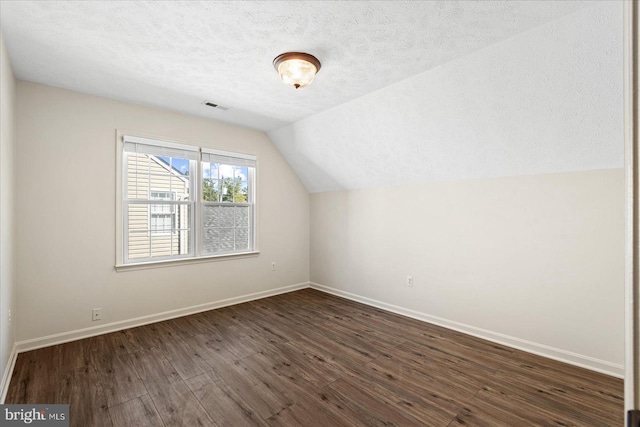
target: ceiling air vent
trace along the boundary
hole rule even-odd
[[[218,110],[226,111],[229,110],[229,107],[228,107],[218,104],[208,101],[204,101],[202,104],[208,107],[217,109]]]

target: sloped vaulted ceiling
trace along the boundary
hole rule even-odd
[[[438,181],[497,177],[623,167],[622,2],[605,2],[580,11],[379,90],[268,133],[271,138],[298,174],[310,192],[363,188]]]
[[[0,1],[0,23],[16,78],[121,100],[164,108],[267,131],[311,192],[440,180],[621,166],[621,124],[622,89],[621,2],[559,1],[386,1],[375,2],[255,1],[164,2],[136,1],[75,2]],[[270,61],[277,55],[288,50],[303,50],[318,56],[323,67],[312,86],[298,92],[280,83]],[[213,110],[201,104],[205,99],[231,108],[227,111]]]

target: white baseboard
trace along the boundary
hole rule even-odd
[[[9,385],[17,357],[18,352],[16,343],[13,344],[12,350],[10,354],[9,359],[4,371],[0,385],[0,404],[4,404],[8,390]]]
[[[308,288],[310,284],[307,282],[297,284],[226,299],[164,312],[110,323],[103,325],[70,331],[37,338],[17,342],[14,347],[19,353],[45,347],[69,342],[139,326],[162,321],[237,304]]]
[[[606,361],[518,338],[438,317],[424,313],[390,304],[337,289],[311,282],[311,288],[398,314],[450,329],[500,344],[520,350],[605,374],[619,378],[624,378],[624,366]]]

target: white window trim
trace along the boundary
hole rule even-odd
[[[228,260],[259,256],[257,229],[258,225],[258,209],[257,196],[258,178],[256,172],[258,168],[258,158],[253,155],[197,146],[190,142],[117,129],[116,134],[116,201],[115,205],[116,229],[116,243],[115,270],[119,272],[188,264]],[[252,198],[253,210],[251,229],[252,249],[244,252],[240,252],[206,255],[202,255],[202,229],[201,216],[202,204],[200,200],[201,194],[202,164],[200,160],[196,160],[197,176],[194,185],[194,193],[198,198],[194,206],[194,230],[197,228],[193,242],[194,255],[188,255],[166,259],[124,263],[125,255],[124,210],[123,196],[125,192],[124,168],[123,159],[125,136],[127,141],[144,143],[180,149],[186,148],[206,153],[237,157],[255,161],[256,165],[249,173],[248,184],[251,188],[250,193]]]

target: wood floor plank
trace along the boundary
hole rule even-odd
[[[300,398],[298,402],[266,420],[270,426],[321,426],[342,427],[363,426],[366,425],[355,420],[350,420],[335,413],[327,408],[326,404],[319,403],[315,400],[309,400],[305,398]],[[320,397],[317,398],[322,401]]]
[[[513,411],[506,411],[500,406],[491,405],[483,402],[479,402],[475,399],[467,404],[458,415],[449,423],[448,427],[463,426],[486,427],[503,427],[524,426],[531,427],[540,426],[540,424],[535,424],[530,420],[519,416]],[[549,423],[547,426],[555,424]],[[566,427],[572,426],[567,424]]]
[[[281,369],[284,365],[284,368],[290,368],[291,363],[285,361],[283,365],[279,362],[261,353],[257,353],[240,361],[243,365],[248,367],[259,380],[265,384],[269,384],[269,387],[277,391],[294,403],[303,398],[313,398],[314,388],[313,384],[305,379],[300,373],[290,369]]]
[[[330,396],[342,405],[347,406],[358,415],[358,419],[363,420],[367,425],[382,426],[424,426],[426,420],[418,420],[401,412],[382,396],[371,391],[355,386],[351,383],[343,379],[339,379],[325,388],[323,391],[323,396]]]
[[[292,400],[272,386],[272,383],[264,381],[258,377],[247,367],[239,361],[234,363],[218,365],[215,369],[212,369],[210,373],[217,382],[222,381],[227,385],[264,419],[268,418],[293,404]]]
[[[105,360],[96,366],[100,381],[104,390],[108,406],[111,407],[119,404],[147,394],[145,386],[130,361],[127,354],[122,355],[114,354],[110,358]]]
[[[18,354],[14,367],[5,399],[5,403],[36,403],[33,394],[29,389],[32,375],[34,374],[35,362],[33,366],[29,366],[29,359],[26,353]]]
[[[525,376],[547,381],[553,379],[560,382],[566,382],[593,392],[597,394],[601,394],[603,397],[607,396],[615,400],[619,400],[623,398],[623,391],[620,387],[621,380],[610,376],[595,372],[579,367],[570,365],[557,361],[515,350],[512,358],[505,361],[500,369],[506,372],[522,373]]]
[[[174,337],[175,338],[166,340],[159,346],[165,356],[183,380],[205,373],[209,370],[209,366],[199,354],[186,342],[182,338]]]
[[[140,331],[146,333],[153,341],[153,346],[159,346],[166,342],[170,341],[175,338],[181,337],[175,332],[173,328],[169,327],[166,322],[158,322],[145,325],[140,327]]]
[[[287,343],[282,347],[291,348],[292,355],[296,353],[305,358],[297,362],[300,366],[314,366],[309,373],[309,377],[313,378],[315,372],[322,378],[316,379],[316,385],[320,386],[321,388],[343,376],[346,367],[343,361],[335,357],[320,346],[311,345],[308,341],[292,341]]]
[[[297,342],[303,342],[313,346],[320,347],[337,359],[340,359],[344,361],[349,360],[355,363],[366,363],[372,360],[380,353],[372,354],[365,348],[360,347],[357,343],[349,342],[346,337],[335,334],[331,334],[325,329],[313,329],[307,328],[304,333],[298,337]]]
[[[245,313],[242,317],[255,320],[255,327],[260,329],[264,334],[271,335],[275,341],[286,342],[294,340],[298,335],[296,328],[295,318],[287,318],[286,313],[279,309],[278,305],[273,305],[273,301],[269,302],[264,302],[265,299],[246,303],[251,309],[251,314]]]
[[[149,387],[160,386],[173,383],[182,380],[177,371],[164,355],[164,353],[158,347],[154,347],[148,350],[143,350],[133,353],[128,356],[138,376],[143,381],[148,391]]]
[[[57,389],[59,394],[55,403],[66,403],[70,405],[69,414],[70,427],[83,427],[87,426],[104,427],[110,427],[112,423],[108,409],[107,401],[100,378],[93,365],[65,372],[60,385]]]
[[[210,367],[214,367],[221,362],[233,362],[238,359],[228,348],[224,341],[216,334],[210,333],[208,334],[198,334],[185,340],[186,343],[191,346]]]
[[[58,395],[57,386],[61,380],[60,361],[61,355],[59,346],[52,346],[19,354],[15,365],[5,403],[20,403],[24,402],[35,403],[63,403],[56,401]]]
[[[247,326],[244,326],[235,320],[225,325],[220,325],[216,328],[219,330],[227,348],[238,358],[242,358],[247,357],[256,353],[266,345],[270,343],[268,339],[262,338],[257,331]]]
[[[544,375],[544,371],[539,371],[534,375],[525,375],[520,372],[515,372],[511,370],[500,370],[486,383],[492,383],[493,380],[511,382],[520,386],[534,388],[540,393],[546,394],[562,401],[573,402],[577,404],[585,404],[589,406],[606,406],[610,404],[617,405],[623,404],[624,398],[622,394],[615,393],[611,393],[608,386],[597,382],[593,382],[586,386],[580,383],[567,381],[557,377],[552,370],[548,375]]]
[[[340,377],[342,373],[330,366],[321,358],[317,358],[311,357],[302,350],[297,347],[295,342],[289,342],[276,346],[272,349],[265,349],[259,353],[272,364],[272,369],[279,372],[286,377],[299,377],[305,380],[311,387],[322,388]]]
[[[212,426],[216,425],[196,397],[182,380],[167,384],[161,387],[154,387],[149,391],[149,395],[157,410],[166,427],[181,427]]]
[[[266,424],[257,412],[248,404],[230,387],[223,381],[217,381],[208,373],[190,379],[185,382],[217,425],[222,426],[247,427],[260,426],[265,426]]]
[[[534,384],[523,382],[521,378],[515,378],[508,375],[500,376],[496,375],[483,387],[483,391],[488,391],[510,397],[514,401],[525,401],[535,406],[539,412],[543,410],[576,423],[595,424],[605,426],[612,422],[612,415],[606,409],[606,404],[600,400],[596,400],[588,398],[571,398],[568,388],[562,388],[548,387],[543,384]],[[617,423],[622,423],[624,419],[620,416]]]
[[[455,358],[443,359],[422,353],[406,352],[400,347],[372,361],[366,365],[374,371],[389,378],[396,378],[402,381],[431,388],[435,387],[446,390],[447,395],[461,399],[470,398],[485,382],[488,375],[493,374],[493,370],[489,373],[472,369],[465,363]]]
[[[18,354],[5,403],[70,403],[72,426],[255,426],[280,425],[339,426],[414,425],[440,427],[455,426],[561,426],[604,427],[621,425],[624,413],[622,380],[541,357],[311,289],[308,289]]]
[[[88,348],[89,357],[91,361],[96,367],[104,364],[108,364],[115,355],[126,355],[127,353],[124,336],[122,332],[117,332],[101,335],[100,335],[89,338]]]
[[[61,372],[78,370],[92,366],[92,362],[90,354],[90,339],[84,339],[54,346],[57,347],[60,355],[59,363]]]
[[[450,396],[454,393],[442,386],[431,384],[426,384],[420,381],[408,381],[403,377],[394,375],[384,371],[378,371],[369,366],[353,367],[347,371],[351,382],[357,384],[364,389],[374,391],[379,395],[384,397],[401,411],[408,413],[417,419],[423,420],[431,425],[446,425],[462,408],[464,399],[458,399]],[[477,392],[474,388],[473,393]]]
[[[153,334],[150,327],[146,326],[131,328],[122,331],[122,338],[124,347],[129,354],[153,348],[158,346],[157,336]]]
[[[493,418],[500,420],[500,425],[510,425],[516,417],[521,425],[543,426],[547,425],[564,426],[597,426],[604,427],[616,425],[621,425],[622,418],[619,423],[612,423],[612,419],[603,423],[577,411],[558,411],[548,405],[541,405],[531,397],[527,399],[509,391],[498,390],[485,385],[475,396],[471,404],[481,408]]]
[[[217,331],[214,325],[212,325],[210,321],[206,315],[206,311],[189,316],[185,316],[184,319],[187,319],[193,329],[194,333],[193,335],[213,333],[217,332]]]
[[[150,397],[146,395],[117,405],[109,408],[109,413],[114,427],[150,426],[159,427],[165,426],[159,415]]]

